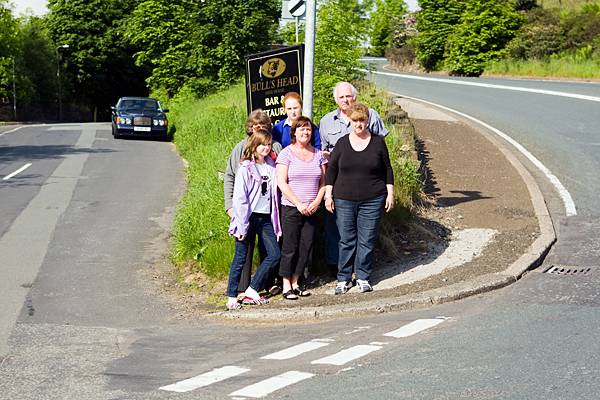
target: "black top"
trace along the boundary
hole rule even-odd
[[[353,201],[366,201],[387,193],[386,184],[393,184],[394,179],[388,151],[384,138],[376,135],[372,135],[369,143],[363,151],[355,151],[352,147],[349,140],[350,134],[339,139],[331,155],[326,174],[326,185],[333,185],[333,197]]]

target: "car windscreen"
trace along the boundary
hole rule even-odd
[[[139,112],[148,111],[158,111],[158,105],[157,101],[153,100],[146,100],[140,99],[136,100],[132,99],[127,100],[121,100],[117,106],[117,110],[122,111],[128,111],[132,112],[135,111]]]

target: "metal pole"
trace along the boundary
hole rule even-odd
[[[60,123],[62,120],[62,97],[61,88],[60,67],[60,55],[59,48],[56,49],[57,57],[57,72],[56,77],[57,75],[58,93],[58,104],[59,108],[58,119]]]
[[[295,36],[296,38],[295,43],[298,44],[299,42],[299,17],[295,17],[295,23],[296,21],[295,30]]]
[[[60,74],[61,54],[60,49],[66,49],[70,47],[68,44],[63,44],[57,47],[56,46],[57,64],[57,74],[58,90],[59,116],[58,114],[59,122],[63,121],[62,120],[62,91]]]
[[[12,61],[12,65],[13,89],[13,111],[14,119],[16,122],[17,118],[17,113],[16,92],[16,84],[15,63],[15,59],[13,56]]]
[[[303,114],[312,119],[313,93],[314,69],[315,32],[316,18],[316,0],[307,0],[306,5],[305,43],[304,66],[303,99]]]

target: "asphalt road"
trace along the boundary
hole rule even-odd
[[[166,254],[167,237],[172,211],[183,188],[183,165],[171,143],[140,140],[112,140],[109,124],[86,124],[82,125],[53,125],[26,127],[10,132],[5,129],[0,139],[0,194],[2,209],[0,222],[1,286],[0,296],[3,307],[0,317],[0,352],[3,356],[9,352],[8,337],[16,322],[36,325],[132,326],[154,325],[169,320],[171,313],[165,305],[155,300],[144,271],[150,263]],[[27,169],[13,175],[27,164],[31,164]]]
[[[5,177],[30,162],[32,166],[0,184],[3,212],[0,238],[2,286],[0,393],[1,399],[231,399],[235,398],[462,399],[596,399],[600,388],[600,345],[597,339],[600,270],[592,267],[586,274],[562,275],[543,273],[550,261],[507,288],[454,303],[416,311],[344,318],[307,324],[246,325],[207,319],[181,320],[154,291],[148,272],[155,259],[164,253],[169,217],[183,184],[183,168],[170,143],[111,139],[108,125],[31,127],[0,136],[0,176]],[[592,149],[598,141],[598,103],[585,100],[474,86],[450,85],[388,77],[387,85],[394,91],[445,105],[479,118],[511,135],[542,161],[572,193],[579,215],[566,217],[562,201],[541,173],[536,174],[551,206],[553,218],[562,226],[557,247],[548,260],[597,264],[595,236],[584,235],[598,230],[593,194],[597,179],[585,186],[572,183],[574,159],[596,169],[598,165]],[[569,92],[597,96],[596,85],[574,85]],[[527,87],[560,89],[561,83],[523,82]],[[588,246],[585,255],[578,254],[577,246]],[[569,138],[580,140],[584,145],[574,145]],[[493,80],[468,80],[472,82],[500,82]],[[561,121],[573,117],[569,125]]]

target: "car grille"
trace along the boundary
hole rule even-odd
[[[151,126],[152,122],[151,118],[147,117],[136,117],[133,119],[133,123],[134,125],[143,126]]]

